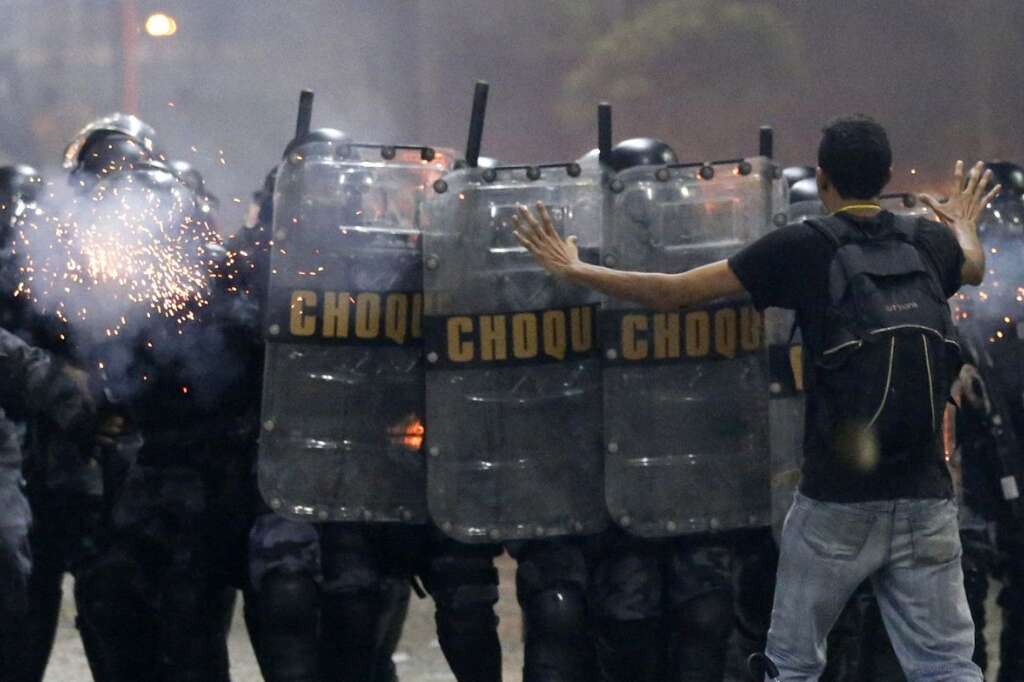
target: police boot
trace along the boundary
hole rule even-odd
[[[983,672],[987,669],[988,658],[986,648],[987,642],[984,633],[987,621],[985,603],[989,588],[988,575],[984,561],[976,561],[971,555],[969,550],[965,548],[963,559],[964,585],[969,608],[975,627],[975,647],[972,659]]]
[[[151,599],[137,566],[126,554],[112,553],[79,571],[75,581],[74,595],[84,642],[92,651],[89,657],[89,663],[97,682],[134,682],[152,678],[157,659],[156,648],[158,625]]]
[[[1024,639],[1024,590],[1021,590],[1021,582],[1016,575],[1011,575],[1005,587],[1001,590],[998,601],[1003,611],[1003,624],[1000,642],[1000,662],[998,682],[1018,682],[1024,678],[1024,648],[1020,644]]]
[[[321,665],[325,678],[333,682],[365,682],[372,680],[379,652],[378,625],[381,615],[381,595],[378,589],[352,591],[336,594],[322,594],[321,599]]]
[[[597,625],[596,642],[597,652],[602,678],[605,682],[660,682],[664,679],[663,670],[664,633],[660,618],[623,621],[607,619]]]
[[[409,606],[411,594],[411,586],[407,580],[394,578],[382,581],[382,613],[378,629],[378,653],[374,673],[374,682],[398,682],[397,672],[392,658],[400,641]]]
[[[732,594],[727,590],[714,590],[688,600],[672,610],[669,615],[669,674],[666,679],[676,682],[721,682],[725,673],[725,664],[729,637],[734,627],[734,618]]]
[[[435,620],[440,646],[458,682],[500,682],[502,674],[501,646],[497,631],[498,619],[493,609],[498,600],[498,576],[491,553],[463,547],[456,548],[431,559],[429,573],[425,578],[428,590],[436,603]]]
[[[213,594],[207,583],[183,572],[173,572],[165,578],[161,587],[160,612],[160,680],[164,682],[225,682],[227,677],[227,661],[226,642],[222,636],[221,616],[211,617],[211,607],[219,610],[224,602],[220,595]]]
[[[263,578],[255,600],[254,610],[258,624],[257,648],[262,675],[267,682],[320,682],[318,654],[319,592],[315,582],[310,575],[273,572]]]
[[[59,561],[49,559],[48,552],[40,551],[35,541],[33,547],[34,561],[28,585],[28,614],[18,627],[23,630],[24,644],[20,651],[14,651],[13,661],[3,661],[11,682],[42,682],[55,639],[62,596],[63,567]],[[54,542],[49,538],[32,538],[41,542]],[[49,551],[57,551],[51,547]]]
[[[212,647],[210,668],[212,679],[221,682],[230,682],[230,664],[227,645],[234,614],[234,609],[237,595],[235,588],[222,586],[211,589],[207,603],[207,617],[209,621],[213,639],[211,643]]]
[[[523,602],[524,656],[523,682],[589,682],[593,680],[595,652],[590,637],[585,596],[580,589],[574,586],[555,586],[528,596]]]

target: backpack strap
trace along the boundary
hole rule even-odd
[[[841,219],[834,216],[815,216],[804,220],[805,224],[820,234],[831,243],[835,249],[840,248],[845,242],[844,238],[846,231],[846,223]]]
[[[911,244],[917,246],[915,240],[922,218],[918,217],[894,214],[890,214],[892,217],[891,225],[892,229],[901,234],[906,241]]]

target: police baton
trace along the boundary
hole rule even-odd
[[[601,102],[598,106],[598,140],[599,160],[603,165],[609,162],[612,145],[612,110],[611,105],[607,102]]]
[[[478,166],[483,134],[489,88],[489,84],[484,81],[477,81],[475,85],[470,125],[465,155],[465,160],[468,167],[474,168]]]
[[[295,135],[295,139],[298,140],[306,136],[310,131],[313,107],[314,93],[309,90],[302,90],[300,94],[297,117]]]

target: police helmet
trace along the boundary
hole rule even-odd
[[[1000,197],[1005,200],[1021,201],[1024,196],[1024,168],[1015,163],[1004,161],[994,161],[986,164],[993,175],[993,185],[998,184],[1002,185]]]
[[[783,176],[791,188],[798,183],[810,179],[814,179],[816,175],[816,171],[815,167],[806,165],[800,165],[796,166],[791,166],[783,169]]]
[[[134,115],[117,112],[92,121],[77,132],[65,149],[63,161],[63,167],[68,170],[74,170],[81,165],[89,153],[96,147],[96,143],[111,136],[121,136],[132,141],[145,152],[148,158],[160,158],[162,154],[157,150],[155,139],[156,135],[153,128]]]
[[[289,142],[284,151],[283,158],[288,156],[294,151],[298,149],[309,145],[328,146],[334,150],[343,146],[350,141],[349,136],[342,131],[331,128],[319,128],[310,131],[301,137],[294,138]]]
[[[612,148],[609,157],[609,165],[615,172],[638,166],[662,165],[675,163],[679,162],[677,156],[672,147],[663,141],[652,138],[632,138],[619,143]]]
[[[34,202],[43,185],[43,180],[41,174],[31,166],[23,164],[17,164],[0,167],[0,203],[7,204],[17,198],[26,203]]]
[[[817,182],[814,178],[806,178],[795,182],[791,185],[789,195],[791,204],[807,201],[816,201],[820,200],[818,189]]]
[[[189,162],[181,160],[175,160],[168,163],[170,169],[182,183],[191,190],[196,197],[215,206],[219,204],[217,197],[210,192],[200,171]]]

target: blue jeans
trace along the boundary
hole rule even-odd
[[[953,501],[937,499],[876,501],[850,504],[820,502],[797,493],[783,527],[776,591],[766,653],[780,670],[780,680],[817,681],[825,665],[826,637],[857,586],[869,577],[872,581],[886,627],[908,681],[983,681],[980,670],[972,661],[974,630],[964,589],[956,505]]]

